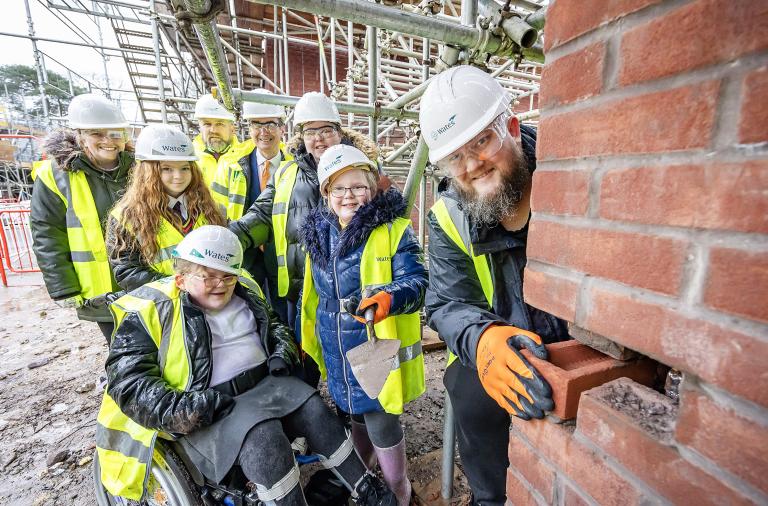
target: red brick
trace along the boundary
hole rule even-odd
[[[738,164],[683,165],[627,169],[611,171],[603,176],[600,193],[600,216],[606,219],[695,228],[720,229],[750,232],[768,233],[768,194],[763,190],[768,187],[768,159]]]
[[[524,274],[524,294],[525,300],[528,304],[553,314],[567,321],[574,321],[575,317],[576,304],[578,299],[579,283],[572,280],[538,271],[529,262]]]
[[[768,460],[765,454],[768,447],[768,431],[765,422],[768,415],[764,414],[761,423],[748,419],[738,411],[720,406],[703,393],[692,389],[684,389],[682,395],[681,410],[676,427],[675,437],[677,441],[690,447],[713,461],[719,466],[728,470],[768,494]]]
[[[547,51],[597,27],[658,2],[660,0],[585,0],[577,1],[561,0],[550,4],[547,14],[547,22],[545,28],[545,50]]]
[[[533,179],[531,202],[532,208],[535,212],[539,212],[562,215],[585,215],[589,202],[588,188],[591,171],[550,171],[538,170],[534,172]]]
[[[741,143],[756,143],[768,141],[768,105],[768,67],[763,67],[752,72],[746,76],[742,89],[742,97],[741,116],[739,128],[739,139]]]
[[[712,136],[718,93],[720,85],[719,81],[709,81],[702,83],[642,95],[624,99],[619,99],[577,111],[554,115],[543,115],[539,125],[539,139],[537,145],[538,160],[545,160],[583,157],[599,155],[640,154],[708,148]]]
[[[618,361],[591,348],[577,341],[573,340],[546,345],[549,355],[546,361],[533,357],[527,349],[521,352],[548,382],[552,388],[555,408],[552,414],[563,420],[576,418],[580,395],[588,390],[620,377],[629,377],[643,384],[650,385],[655,378],[656,363],[646,359],[638,361]]]
[[[537,502],[530,490],[529,485],[516,475],[508,468],[507,473],[506,487],[507,499],[506,506],[538,506]]]
[[[713,308],[765,322],[768,322],[768,252],[762,251],[754,252],[725,248],[713,248],[710,252],[708,277],[704,294],[704,303]]]
[[[745,0],[702,0],[689,3],[659,18],[652,20],[625,33],[621,42],[619,83],[625,85],[677,74],[696,68],[736,59],[746,54],[768,48],[768,3]],[[659,51],[660,46],[664,47],[664,51]]]
[[[626,284],[673,295],[679,291],[686,254],[687,243],[678,240],[647,235],[596,229],[578,228],[535,219],[531,222],[527,254],[529,259],[574,269],[587,274],[615,280]]]
[[[565,104],[599,94],[602,89],[605,46],[604,42],[599,42],[550,62],[548,61],[543,70],[540,91],[540,107],[545,108],[560,104]]]
[[[552,504],[554,492],[555,474],[553,469],[548,465],[525,443],[519,439],[511,439],[509,447],[509,459],[511,464],[517,471],[528,483],[531,489],[537,491],[548,504]],[[514,497],[508,494],[509,499]]]
[[[563,506],[588,506],[587,501],[577,492],[573,488],[567,484],[564,484],[563,489]]]
[[[615,471],[604,461],[604,457],[586,448],[572,437],[574,428],[568,425],[558,425],[545,420],[523,421],[513,417],[510,438],[524,437],[534,447],[598,503],[605,506],[624,506],[641,503],[642,495],[634,486]]]
[[[768,377],[765,373],[765,358],[768,354],[768,342],[711,323],[686,316],[671,308],[641,301],[629,296],[619,294],[593,287],[590,294],[591,308],[584,322],[579,322],[580,326],[615,340],[663,363],[694,374],[709,382],[720,386],[738,395],[768,407]]]
[[[745,504],[751,503],[738,492],[726,486],[718,479],[685,460],[671,444],[677,407],[670,399],[650,389],[623,378],[586,392],[582,397],[579,411],[578,430],[618,461],[632,473],[674,504],[716,505],[721,504]],[[621,406],[614,405],[619,398]]]

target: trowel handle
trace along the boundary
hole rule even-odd
[[[369,341],[373,343],[377,342],[377,338],[375,334],[374,323],[375,311],[375,307],[367,307],[364,314],[366,322],[365,324],[368,337]]]

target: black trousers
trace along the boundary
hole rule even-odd
[[[115,327],[113,322],[96,322],[100,330],[103,334],[105,338],[108,348],[111,343],[111,338]]]
[[[481,384],[476,370],[463,366],[457,359],[446,369],[443,380],[454,411],[456,435],[461,461],[473,495],[473,505],[482,506],[503,506],[506,501],[506,471],[509,465],[508,453],[510,422],[510,415],[488,396]]]

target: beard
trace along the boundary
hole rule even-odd
[[[492,227],[497,225],[504,220],[513,216],[518,212],[520,204],[525,193],[530,187],[532,177],[528,168],[527,162],[521,148],[514,143],[511,164],[503,170],[501,184],[496,191],[482,196],[469,184],[465,187],[455,179],[451,179],[451,184],[458,194],[464,210],[472,221],[478,225]]]
[[[209,138],[207,142],[206,141],[206,146],[208,150],[216,153],[221,153],[225,151],[229,146],[230,142],[224,140],[220,138]]]

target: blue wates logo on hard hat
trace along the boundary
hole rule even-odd
[[[224,262],[228,262],[235,255],[230,253],[220,253],[206,248],[205,253],[208,257],[216,259]]]
[[[327,170],[331,170],[333,168],[337,165],[341,163],[343,154],[339,154],[334,160],[334,161],[330,163],[327,167]]]
[[[449,130],[454,126],[455,126],[455,122],[456,114],[452,115],[446,123],[442,126],[431,132],[431,136],[433,140],[437,140],[438,136],[443,134]]]

